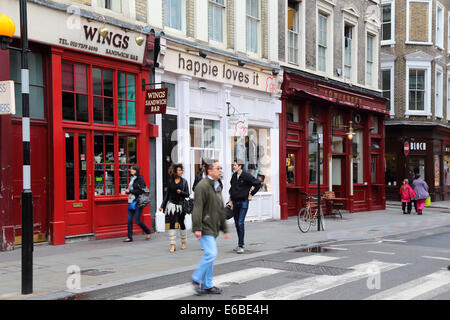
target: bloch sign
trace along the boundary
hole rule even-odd
[[[15,102],[14,85],[14,81],[0,81],[0,115],[11,115],[15,114]]]

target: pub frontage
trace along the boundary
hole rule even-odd
[[[385,208],[385,172],[384,149],[385,145],[384,124],[385,115],[389,113],[386,109],[386,100],[377,92],[328,79],[314,74],[285,67],[282,88],[282,113],[280,117],[280,196],[281,218],[286,220],[288,216],[296,215],[305,203],[305,195],[317,196],[317,180],[320,179],[320,192],[333,191],[336,197],[343,199],[345,209],[350,212],[380,210]],[[320,147],[320,166],[317,165],[317,141],[308,140],[308,136],[322,136]]]
[[[440,124],[425,121],[421,122],[417,121],[388,121],[386,127],[386,199],[399,201],[399,189],[403,179],[407,179],[419,174],[423,180],[425,180],[429,187],[429,191],[432,201],[446,200],[450,199],[450,177],[449,173],[450,157],[450,127]]]
[[[28,8],[30,79],[31,175],[33,198],[34,230],[34,242],[45,241],[55,245],[63,244],[75,237],[85,237],[97,239],[126,236],[127,228],[127,195],[121,195],[122,191],[128,188],[129,178],[129,167],[133,164],[140,164],[141,172],[148,184],[149,170],[149,139],[155,131],[144,111],[145,94],[142,81],[148,82],[149,73],[153,65],[154,36],[135,31],[137,26],[109,18],[100,21],[96,15],[88,12],[73,17],[77,23],[68,24],[71,12],[62,6],[55,7],[45,4],[29,3]],[[11,187],[3,189],[0,204],[7,216],[2,226],[3,239],[2,247],[10,249],[21,242],[21,230],[22,150],[18,147],[22,140],[20,53],[12,50],[4,50],[0,56],[0,79],[15,81],[16,114],[1,117],[0,146],[1,150],[2,184]],[[4,0],[1,6],[2,12],[19,22],[19,1]],[[150,226],[150,214],[147,206],[143,214],[143,221]],[[15,38],[11,46],[18,47],[20,28],[16,28]]]

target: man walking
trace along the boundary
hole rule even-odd
[[[234,219],[237,233],[238,235],[238,245],[234,250],[240,254],[244,252],[244,243],[245,229],[244,224],[249,205],[249,201],[258,191],[261,187],[263,183],[262,181],[243,171],[243,165],[239,163],[235,160],[233,163],[233,169],[234,173],[231,179],[231,186],[229,192],[231,200],[233,204]],[[255,188],[250,193],[251,187]]]
[[[225,234],[225,239],[231,238],[227,230],[224,208],[222,197],[222,189],[219,182],[222,172],[222,168],[216,160],[206,163],[207,177],[198,183],[195,190],[194,205],[192,216],[192,230],[196,238],[199,239],[204,252],[204,254],[197,268],[192,275],[192,282],[195,291],[199,294],[221,294],[223,289],[213,286],[213,265],[217,255],[217,248],[216,239],[221,229]]]

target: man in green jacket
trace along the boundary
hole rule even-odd
[[[217,248],[216,239],[221,229],[225,234],[225,240],[230,238],[227,228],[222,195],[222,189],[219,182],[222,172],[222,168],[216,159],[207,163],[207,177],[199,182],[195,189],[194,204],[194,208],[192,214],[192,230],[196,238],[200,240],[201,245],[204,251],[204,254],[197,268],[192,275],[192,281],[195,291],[199,294],[221,294],[223,289],[213,286],[213,265],[217,255]]]

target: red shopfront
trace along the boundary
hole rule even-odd
[[[74,50],[74,41],[61,41],[61,35],[55,33],[53,40],[42,37],[46,43],[32,42],[37,36],[30,34],[30,62],[31,166],[35,241],[47,241],[55,245],[64,244],[70,237],[89,237],[98,239],[127,236],[127,196],[120,193],[129,187],[129,166],[136,163],[141,166],[141,172],[148,185],[149,169],[149,137],[153,137],[154,129],[144,111],[145,93],[141,85],[144,80],[148,84],[149,73],[153,65],[154,35],[148,36],[147,41],[140,46],[133,40],[140,34],[132,31],[126,32],[114,25],[107,25],[110,32],[105,40],[96,36],[88,39],[86,30],[96,31],[97,26],[83,18],[84,27],[78,31],[82,34],[74,34],[74,30],[67,31],[67,37],[73,37],[79,45],[84,40],[87,45],[78,48],[96,48],[97,55],[88,50]],[[4,191],[12,197],[0,199],[2,208],[7,208],[7,218],[2,221],[3,240],[2,249],[9,250],[21,241],[21,214],[20,197],[22,186],[22,160],[21,148],[11,147],[21,145],[21,122],[20,113],[13,116],[2,117],[0,135],[1,150],[11,150],[7,157],[3,151],[0,161],[5,171],[2,175],[3,182],[13,187]],[[12,51],[0,54],[0,64],[9,66],[8,72],[0,72],[1,79],[12,79],[16,81],[16,102],[20,95],[20,56]],[[147,225],[151,225],[149,207],[145,207],[142,218]],[[127,39],[127,46],[117,47],[113,40],[115,34],[117,39]],[[61,13],[51,9],[51,17],[57,21]],[[37,6],[30,6],[30,11],[42,9]],[[135,225],[134,234],[142,231]],[[16,109],[22,109],[18,100]],[[16,39],[12,46],[19,45]]]
[[[385,208],[384,181],[384,117],[388,112],[385,108],[385,99],[371,91],[359,89],[334,81],[327,81],[321,77],[304,72],[285,68],[282,89],[282,114],[280,118],[280,192],[281,218],[286,220],[288,216],[295,215],[304,206],[305,194],[317,196],[317,178],[319,178],[321,194],[327,191],[334,191],[336,197],[344,199],[345,209],[350,212],[380,210]],[[308,136],[310,135],[323,134],[323,142],[320,146],[320,166],[317,165],[317,142],[308,142]],[[350,122],[354,133],[352,141],[348,136],[350,129]]]

